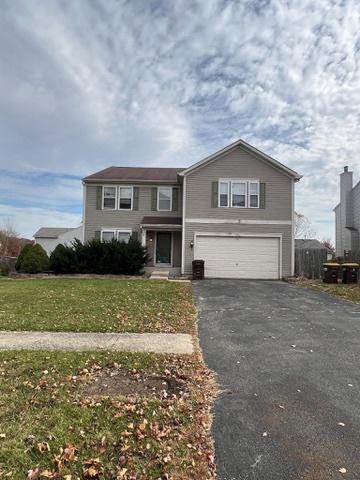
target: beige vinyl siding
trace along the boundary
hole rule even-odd
[[[237,148],[209,164],[189,174],[186,178],[186,218],[235,218],[263,220],[292,220],[292,197],[291,193],[292,181],[290,177],[261,160],[237,147]],[[266,209],[246,208],[211,208],[211,193],[212,183],[220,178],[247,179],[257,179],[262,183],[266,183]]]
[[[139,210],[96,210],[96,188],[99,184],[86,184],[85,226],[84,239],[86,241],[94,238],[95,231],[108,228],[129,229],[139,232],[140,228],[140,224],[144,216],[175,217],[182,217],[182,190],[180,185],[176,186],[179,190],[178,201],[178,211],[151,211],[151,196],[152,188],[157,185],[135,185],[139,187]]]
[[[293,221],[292,179],[279,169],[275,168],[254,155],[244,151],[241,147],[237,147],[209,164],[189,174],[186,178],[186,211],[184,257],[184,274],[190,274],[194,251],[190,246],[190,241],[194,241],[194,232],[200,232],[262,234],[260,233],[282,235],[282,276],[291,276],[292,254],[292,225],[285,223]],[[235,179],[256,179],[266,184],[266,194],[265,209],[255,208],[212,208],[211,203],[212,182],[222,178]],[[258,224],[254,225],[242,224],[211,223],[211,220],[242,220],[282,222],[286,224]],[[190,219],[201,219],[200,223],[191,223],[186,221]]]

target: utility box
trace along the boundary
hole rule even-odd
[[[353,283],[358,283],[359,277],[359,264],[355,263],[343,263],[341,267],[342,269],[342,283],[346,284]]]
[[[203,260],[193,260],[192,263],[192,271],[193,279],[200,280],[204,279],[204,267],[205,261]]]
[[[340,268],[340,264],[327,262],[323,264],[323,282],[326,283],[338,283],[338,277]]]

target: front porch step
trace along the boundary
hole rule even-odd
[[[167,280],[169,277],[170,271],[162,270],[155,270],[151,273],[150,278],[150,279]]]

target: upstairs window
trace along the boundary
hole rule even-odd
[[[257,182],[249,182],[249,207],[252,208],[259,208],[259,183]]]
[[[105,187],[107,186],[103,187],[103,208],[106,209],[115,209],[116,207],[116,187]]]
[[[131,210],[132,208],[133,196],[133,188],[128,186],[120,186],[119,189],[119,209],[126,210]]]
[[[172,207],[172,188],[170,187],[158,187],[158,210],[161,211],[171,211]]]
[[[255,180],[239,179],[220,179],[219,182],[218,193],[218,207],[246,208],[260,208],[260,186],[259,181]]]
[[[246,207],[246,189],[247,185],[246,182],[232,182],[231,186],[232,196],[232,207]]]
[[[219,195],[219,206],[222,207],[228,207],[229,205],[229,182],[227,181],[222,181],[220,182]]]

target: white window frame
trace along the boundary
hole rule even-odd
[[[226,178],[218,178],[218,208],[235,208],[239,209],[249,208],[255,209],[256,208],[260,209],[260,182],[258,179],[230,178]],[[246,187],[245,194],[245,206],[233,206],[232,202],[233,196],[233,190],[232,185],[235,183],[244,183]],[[255,207],[250,207],[250,184],[258,184],[258,205]],[[227,206],[220,206],[220,187],[221,183],[228,183],[228,199]]]
[[[128,229],[121,229],[107,228],[103,228],[105,229],[101,229],[100,238],[101,242],[103,242],[103,233],[113,233],[116,240],[118,240],[119,235],[117,234],[122,233],[129,233],[131,238],[132,233],[132,229],[126,228]]]
[[[103,229],[105,230],[101,230],[100,240],[103,244],[104,240],[103,239],[103,234],[106,233],[110,233],[114,234],[114,239],[118,238],[117,237],[117,233],[116,230],[110,229]]]
[[[131,185],[119,185],[117,191],[118,189],[118,200],[117,204],[118,210],[127,211],[132,211],[133,209],[133,195],[134,187]],[[130,209],[124,208],[120,208],[121,194],[121,188],[127,188],[131,189],[131,207]]]
[[[160,211],[172,211],[172,201],[173,191],[173,187],[163,186],[159,186],[157,189],[157,210]],[[160,189],[165,189],[170,191],[170,205],[169,209],[160,209]]]
[[[132,235],[132,229],[117,229],[116,232],[116,238],[119,242],[119,233],[129,233],[129,241]]]
[[[230,208],[247,208],[248,206],[248,184],[247,180],[237,179],[235,180],[231,180],[231,190],[230,197],[231,201]],[[246,205],[242,206],[233,205],[233,184],[241,184],[245,185],[245,191],[244,195],[245,197],[245,204]]]
[[[115,210],[117,209],[118,195],[118,189],[116,185],[103,185],[102,190],[102,209],[105,210],[111,210],[109,211]],[[115,204],[114,208],[105,207],[104,205],[105,193],[105,188],[114,188],[115,190]]]
[[[230,180],[226,179],[219,179],[218,186],[218,207],[221,208],[229,208],[229,200],[231,196],[231,189]],[[223,183],[228,185],[227,201],[227,205],[221,205],[220,199],[221,191],[221,184]]]
[[[260,208],[260,184],[259,180],[249,180],[248,183],[248,208],[252,208],[252,209],[256,208]],[[257,201],[257,206],[251,206],[250,197],[251,196],[250,187],[251,184],[255,184],[258,186]]]

